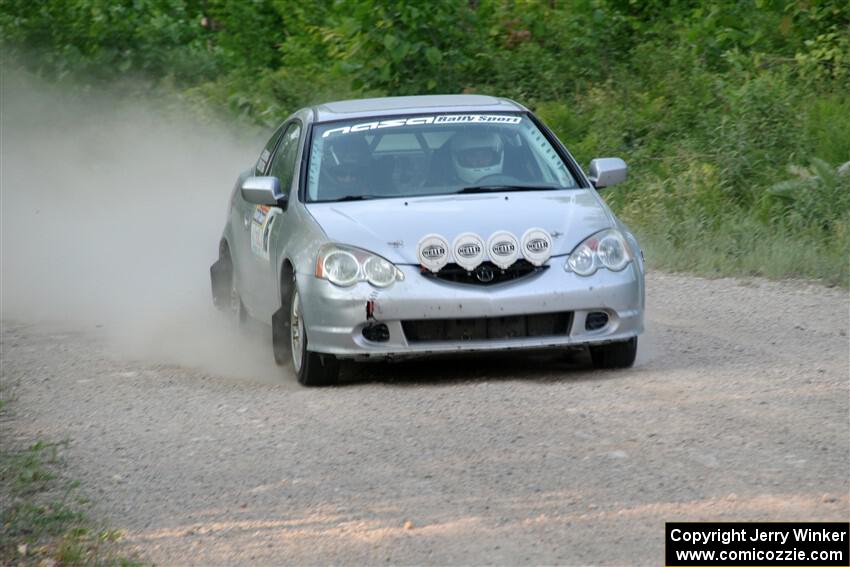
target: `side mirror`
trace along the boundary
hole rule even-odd
[[[627,165],[622,159],[614,157],[609,158],[599,158],[593,159],[590,163],[588,175],[589,179],[596,189],[599,189],[620,183],[626,180],[627,174]]]
[[[285,209],[287,204],[287,197],[282,193],[280,182],[277,177],[269,176],[261,177],[249,177],[243,181],[240,190],[243,199],[248,202],[254,204],[274,206],[279,206]]]

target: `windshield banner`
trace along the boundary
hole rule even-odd
[[[323,139],[333,135],[363,132],[372,130],[415,125],[441,124],[477,123],[500,124],[519,124],[522,120],[521,116],[505,115],[460,114],[460,115],[419,116],[407,118],[392,119],[367,122],[353,125],[330,129],[322,134]]]

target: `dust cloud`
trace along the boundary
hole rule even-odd
[[[2,213],[2,265],[0,315],[6,321],[107,334],[111,351],[148,362],[192,366],[225,376],[281,380],[282,370],[274,366],[268,338],[261,331],[243,337],[231,329],[211,305],[208,269],[217,256],[217,245],[225,220],[229,195],[238,173],[253,164],[263,139],[255,132],[237,139],[233,128],[212,125],[172,106],[161,113],[154,104],[119,98],[106,93],[70,94],[25,74],[6,72],[0,85],[0,209]]]

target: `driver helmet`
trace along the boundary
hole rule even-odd
[[[495,132],[487,131],[468,131],[459,133],[452,138],[451,142],[452,158],[457,176],[466,183],[474,183],[487,176],[501,174],[504,160],[504,147],[501,139]]]
[[[343,186],[349,186],[363,181],[370,160],[370,150],[368,142],[361,136],[344,135],[328,142],[323,159],[323,171],[337,184]]]

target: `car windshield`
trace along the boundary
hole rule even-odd
[[[314,127],[310,151],[307,190],[307,202],[321,202],[495,191],[546,190],[576,189],[578,185],[566,165],[536,124],[525,114],[451,114],[402,116],[383,119],[364,119],[318,124]]]

